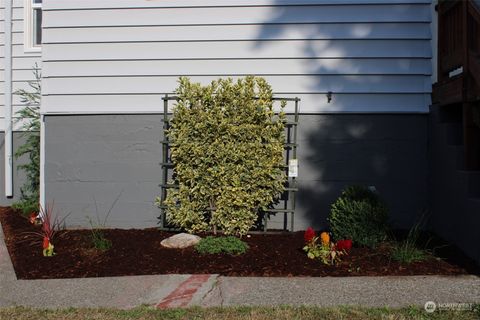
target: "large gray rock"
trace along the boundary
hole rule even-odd
[[[175,248],[179,249],[188,247],[196,245],[201,239],[199,236],[189,234],[185,233],[180,233],[165,239],[161,241],[161,245],[164,247],[171,248]]]

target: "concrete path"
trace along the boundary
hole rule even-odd
[[[17,280],[4,243],[2,229],[0,225],[0,307],[13,306],[25,306],[47,308],[82,307],[107,307],[127,309],[142,305],[147,305],[160,308],[199,306],[266,305],[310,305],[325,306],[348,305],[401,307],[411,305],[423,306],[428,300],[438,303],[480,303],[480,278],[473,276],[445,277],[437,276],[393,277],[341,277],[303,278],[299,277],[285,278],[226,277],[215,275],[169,275],[74,279],[38,280]]]
[[[413,305],[424,306],[425,302],[432,301],[439,303],[469,303],[480,302],[480,278],[472,276],[450,277],[428,276],[412,276],[410,277],[335,277],[313,278],[250,278],[218,277],[215,288],[203,300],[203,305],[213,306],[250,305],[277,305],[281,304],[330,306],[343,305],[382,306],[399,307]]]

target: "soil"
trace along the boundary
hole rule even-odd
[[[9,208],[0,208],[0,221],[3,227],[6,242],[18,279],[76,278],[136,275],[171,274],[219,274],[227,276],[374,276],[401,275],[459,275],[472,273],[480,274],[477,266],[452,247],[443,250],[448,256],[441,258],[431,256],[424,261],[403,265],[391,259],[389,245],[384,245],[374,250],[366,248],[353,248],[349,254],[343,257],[341,262],[334,266],[323,265],[320,261],[308,259],[302,249],[304,243],[303,232],[267,234],[253,234],[243,238],[249,245],[248,252],[240,256],[218,255],[200,255],[193,248],[179,249],[166,249],[161,246],[159,242],[175,233],[162,231],[155,228],[147,229],[104,229],[104,234],[113,244],[111,249],[103,252],[93,248],[90,230],[68,230],[60,231],[52,242],[55,246],[56,256],[43,258],[41,238],[31,232],[39,231],[40,227],[32,225],[26,218]]]

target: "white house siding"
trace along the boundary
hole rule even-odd
[[[43,69],[43,112],[48,114],[61,113],[153,113],[161,111],[160,95],[174,91],[179,76],[186,75],[205,84],[219,77],[235,77],[253,74],[267,78],[278,95],[302,97],[301,111],[305,113],[368,112],[417,113],[427,112],[430,101],[432,67],[431,62],[431,0],[181,0],[44,0]],[[333,99],[329,104],[325,95],[329,92],[333,92]]]
[[[28,82],[34,80],[34,76],[32,70],[36,64],[41,68],[41,53],[26,53],[24,49],[24,0],[13,0],[12,9],[12,45],[13,43],[12,52],[12,87],[14,91],[21,88],[25,89],[29,88]],[[4,100],[4,86],[5,76],[4,78],[5,64],[4,52],[5,46],[5,20],[4,22],[5,12],[5,0],[1,0],[0,3],[0,87],[0,131],[5,131],[4,117],[5,113]],[[13,98],[13,111],[14,115],[22,106],[19,97],[14,95]]]

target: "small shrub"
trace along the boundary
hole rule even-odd
[[[50,204],[47,204],[45,208],[39,205],[40,211],[39,215],[41,222],[41,226],[40,231],[28,232],[25,234],[32,234],[39,237],[42,244],[43,256],[48,257],[55,255],[54,248],[54,244],[58,231],[65,229],[64,222],[68,215],[60,219],[58,214],[54,214],[54,203]]]
[[[195,247],[196,251],[201,254],[218,254],[223,253],[233,255],[239,255],[245,253],[249,248],[247,244],[241,240],[237,238],[232,236],[224,237],[216,237],[208,236],[208,237],[201,239],[199,243]]]
[[[253,227],[258,218],[259,211],[265,210],[278,199],[283,191],[286,177],[283,169],[285,117],[283,111],[278,114],[273,109],[273,96],[271,88],[263,78],[247,77],[236,82],[231,79],[221,79],[214,81],[208,86],[192,83],[186,78],[180,78],[177,93],[179,99],[173,110],[171,125],[167,133],[171,143],[171,158],[174,165],[175,182],[179,185],[178,190],[169,190],[166,199],[163,203],[157,197],[156,204],[166,206],[167,221],[192,233],[220,229],[227,235],[244,235]]]
[[[409,264],[413,262],[425,260],[427,256],[427,252],[425,250],[418,248],[418,241],[420,234],[421,225],[423,220],[421,220],[413,225],[408,234],[406,239],[400,242],[395,243],[393,247],[391,255],[393,259],[401,263],[405,264]]]
[[[328,219],[333,235],[335,239],[351,239],[354,244],[362,246],[373,247],[377,246],[380,241],[385,241],[387,233],[387,222],[388,212],[386,206],[380,199],[378,195],[364,187],[358,186],[349,186],[344,190],[339,198],[332,204],[330,215]]]

